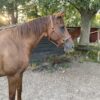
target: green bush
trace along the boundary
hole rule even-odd
[[[96,50],[91,50],[93,51],[89,51],[87,54],[88,59],[91,61],[97,62],[98,51]]]

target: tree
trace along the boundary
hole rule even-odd
[[[100,1],[98,0],[67,0],[70,4],[74,6],[79,12],[81,16],[81,34],[80,43],[81,45],[85,45],[89,44],[90,29],[91,25],[91,21],[93,17],[97,12],[100,8]]]
[[[18,7],[26,4],[26,2],[29,2],[31,0],[0,0],[0,7],[1,13],[5,13],[5,12],[9,15],[11,20],[11,24],[16,24],[18,21]]]

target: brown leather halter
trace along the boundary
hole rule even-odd
[[[50,22],[51,22],[51,30],[50,33],[56,33],[58,35],[59,38],[56,41],[59,41],[62,38],[56,33],[55,28],[54,29],[53,20],[52,20],[52,16],[50,16]],[[51,40],[51,38],[50,38],[52,34],[48,34],[48,40],[58,47],[59,45],[53,41]],[[71,36],[69,36],[68,38],[65,38],[65,42],[66,40],[71,39]],[[65,28],[65,29],[67,29]],[[67,30],[66,30],[67,31]]]

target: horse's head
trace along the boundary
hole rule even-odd
[[[49,16],[49,20],[50,22],[48,32],[48,39],[52,42],[57,46],[59,47],[60,46],[64,46],[64,51],[70,51],[73,47],[74,45],[71,37],[66,28],[64,24],[63,18],[64,14],[65,13],[62,12]]]

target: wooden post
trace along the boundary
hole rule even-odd
[[[100,34],[100,29],[98,29],[97,36],[97,41],[99,44]]]
[[[99,38],[100,40],[100,29],[98,29],[97,38],[97,43],[99,44],[100,43]],[[97,57],[97,61],[100,61],[100,51],[98,51]]]
[[[98,51],[97,54],[97,61],[100,61],[100,51]]]

